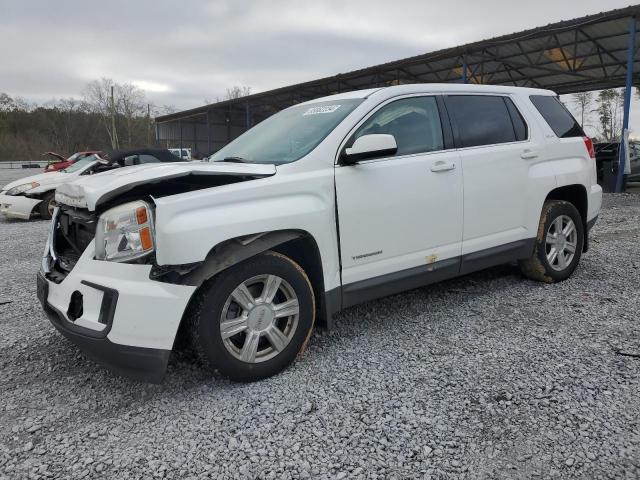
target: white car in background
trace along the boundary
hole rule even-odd
[[[80,160],[64,170],[42,173],[37,175],[21,178],[4,186],[0,191],[0,213],[9,218],[30,219],[33,213],[38,213],[42,219],[51,219],[55,205],[55,191],[60,185],[73,181],[98,162],[94,155]]]
[[[184,160],[192,160],[191,148],[170,148],[169,151],[176,156],[183,159]]]
[[[165,150],[159,149],[138,149],[125,151],[115,151],[110,153],[108,159],[104,159],[96,155],[92,155],[81,159],[63,170],[43,173],[19,179],[6,185],[0,189],[0,213],[9,218],[30,219],[35,212],[43,219],[51,219],[55,206],[55,195],[57,187],[71,182],[84,175],[91,175],[123,166],[130,166],[148,163],[171,162],[180,162],[181,160]]]

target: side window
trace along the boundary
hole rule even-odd
[[[522,141],[528,139],[528,129],[525,121],[521,114],[511,99],[507,97],[503,97],[509,111],[517,141]]]
[[[559,138],[576,137],[580,137],[584,136],[583,130],[568,110],[564,106],[556,96],[533,95],[529,97],[533,104],[554,132]]]
[[[460,147],[467,147],[505,143],[516,141],[516,134],[507,105],[501,96],[477,95],[452,95],[447,98],[447,106],[457,125]]]
[[[388,104],[381,108],[362,124],[351,139],[350,144],[360,136],[370,134],[390,134],[394,136],[398,147],[396,156],[442,150],[444,146],[443,137],[439,114],[435,97],[412,97],[398,100]]]
[[[142,154],[140,155],[139,156],[139,164],[152,163],[159,163],[160,161],[159,159],[152,155],[146,154]]]

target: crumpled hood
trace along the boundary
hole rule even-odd
[[[33,182],[39,183],[41,187],[46,187],[50,186],[54,187],[60,184],[71,180],[77,177],[75,175],[62,172],[48,172],[26,177],[24,177],[3,186],[0,190],[5,191],[17,186]]]
[[[181,162],[170,163],[158,163],[120,168],[90,176],[83,176],[72,182],[59,186],[56,192],[56,201],[67,205],[94,210],[99,203],[107,197],[112,198],[128,191],[142,184],[151,183],[161,180],[191,175],[245,175],[257,177],[264,177],[274,175],[277,171],[275,165],[231,163]]]

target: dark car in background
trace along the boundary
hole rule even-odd
[[[596,166],[598,178],[598,183],[603,186],[604,191],[614,191],[618,167],[620,143],[602,142],[594,145],[596,156]],[[623,186],[629,181],[633,182],[640,181],[640,142],[630,141],[629,144],[630,173],[625,175]]]

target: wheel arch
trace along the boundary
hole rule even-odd
[[[583,228],[584,236],[583,252],[588,251],[588,228],[587,223],[588,201],[587,191],[583,184],[572,184],[558,187],[549,192],[545,199],[545,202],[551,200],[561,200],[566,201],[575,206],[579,213],[581,218]]]
[[[43,186],[39,187],[33,192],[28,192],[33,198],[37,198],[41,199],[46,195],[52,192],[53,191],[55,195],[56,188],[57,190],[57,185],[55,186]]]
[[[325,292],[323,266],[320,250],[315,239],[309,232],[302,230],[278,230],[280,231],[264,232],[228,239],[211,248],[205,260],[180,277],[179,283],[197,287],[183,315],[176,340],[176,344],[182,344],[186,337],[185,321],[206,282],[230,267],[270,250],[289,257],[303,269],[309,278],[316,301],[316,313],[319,323],[329,329],[332,324],[332,314],[339,310],[339,300],[334,292]]]

